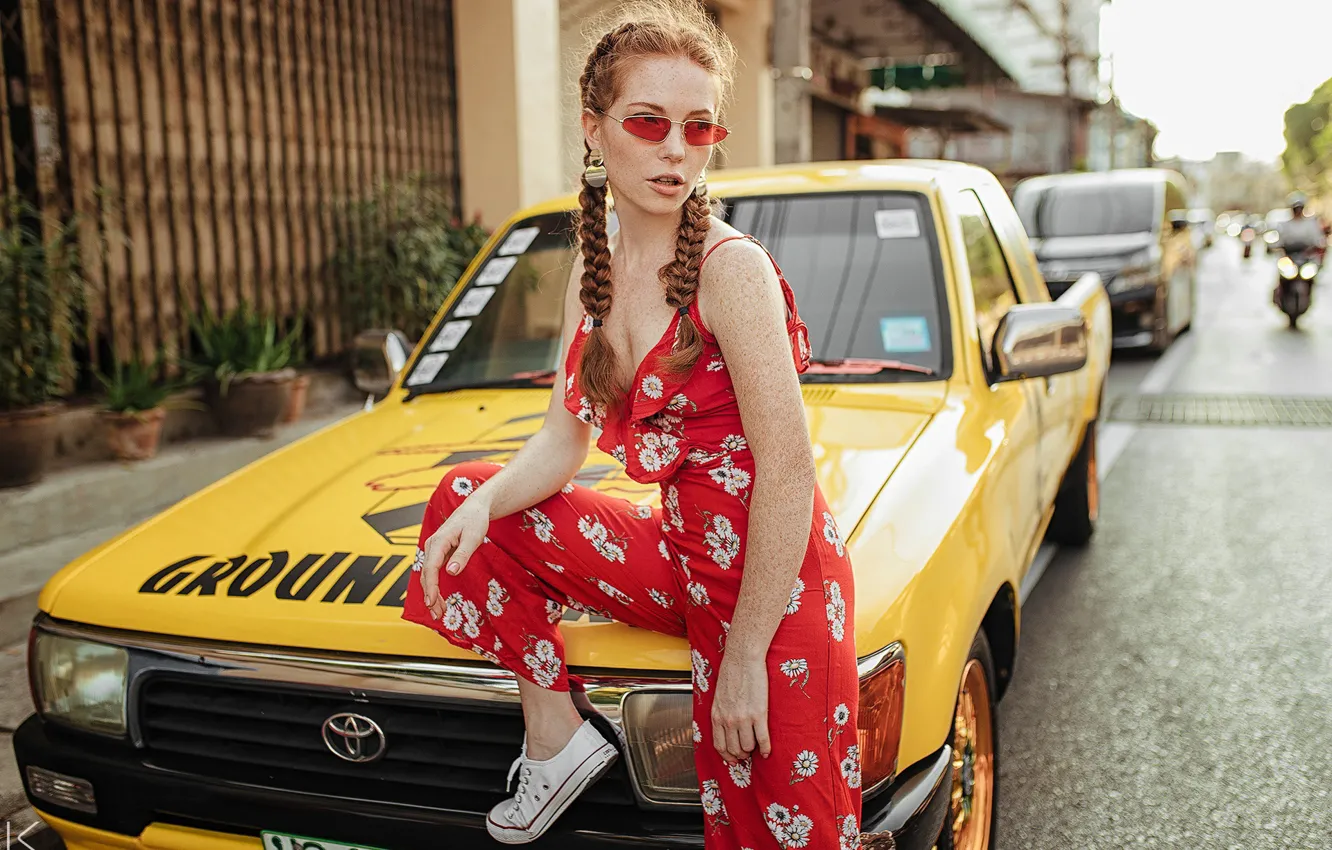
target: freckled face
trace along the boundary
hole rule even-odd
[[[718,79],[696,63],[682,57],[649,57],[632,61],[622,68],[618,97],[606,111],[610,117],[583,112],[583,124],[588,144],[603,151],[609,182],[617,204],[630,203],[656,215],[676,212],[684,203],[712,156],[712,146],[695,146],[685,143],[681,124],[673,124],[665,141],[653,142],[631,135],[615,120],[634,115],[655,114],[680,123],[688,119],[716,120],[719,95]]]

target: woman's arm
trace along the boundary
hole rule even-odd
[[[753,455],[756,471],[750,504],[743,575],[722,663],[727,678],[751,680],[744,686],[719,681],[713,721],[725,728],[728,741],[735,740],[722,754],[740,760],[756,747],[767,755],[765,659],[771,640],[781,621],[807,548],[812,519],[815,471],[805,411],[786,326],[785,302],[773,265],[763,249],[748,242],[735,241],[713,253],[700,285],[700,313],[721,348],[735,389],[744,431]],[[753,739],[746,736],[746,714],[759,703],[753,692],[762,676],[762,723],[753,722]],[[731,739],[730,727],[738,723],[738,739]],[[742,716],[718,717],[718,713],[738,712]]]

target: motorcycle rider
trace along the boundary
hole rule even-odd
[[[1309,252],[1316,254],[1320,262],[1325,254],[1327,243],[1327,235],[1317,216],[1306,215],[1306,198],[1302,193],[1294,192],[1287,199],[1292,212],[1291,220],[1277,223],[1276,228],[1279,239],[1276,248],[1288,257],[1297,258],[1300,253]],[[1272,300],[1278,307],[1282,307],[1282,294],[1284,283],[1279,281],[1273,292]],[[1315,281],[1310,279],[1307,283],[1310,293]],[[1292,314],[1291,327],[1295,326],[1296,317]]]
[[[1296,192],[1289,197],[1288,202],[1292,212],[1292,219],[1277,224],[1280,246],[1285,253],[1290,254],[1310,249],[1316,249],[1321,253],[1327,249],[1327,237],[1317,217],[1306,215],[1306,198],[1302,193]]]

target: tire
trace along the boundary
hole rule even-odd
[[[1088,424],[1078,451],[1065,474],[1064,481],[1056,497],[1054,514],[1047,532],[1047,537],[1058,544],[1073,546],[1085,546],[1092,538],[1099,513],[1099,480],[1097,475],[1096,448],[1097,423],[1093,421]]]
[[[948,816],[935,850],[976,850],[995,847],[999,790],[1000,750],[994,684],[994,665],[988,642],[982,630],[975,635],[963,673],[955,706],[953,733],[949,741],[953,747],[952,796]],[[965,726],[964,717],[972,717],[976,722],[965,736],[961,730]],[[969,811],[959,827],[959,795],[963,801],[960,805]],[[982,686],[985,692],[982,697],[977,692]],[[968,775],[971,780],[968,794]],[[971,696],[971,703],[963,699]]]

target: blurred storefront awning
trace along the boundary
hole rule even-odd
[[[811,32],[818,39],[854,55],[866,70],[881,68],[901,68],[903,78],[917,78],[926,83],[935,75],[928,69],[937,69],[939,84],[950,84],[949,80],[964,80],[969,84],[1011,84],[1014,76],[935,0],[813,0],[811,8]]]
[[[958,108],[889,107],[880,106],[875,109],[876,117],[907,127],[933,130],[948,135],[989,132],[1006,133],[1011,131],[1009,125],[983,112],[965,107]]]

